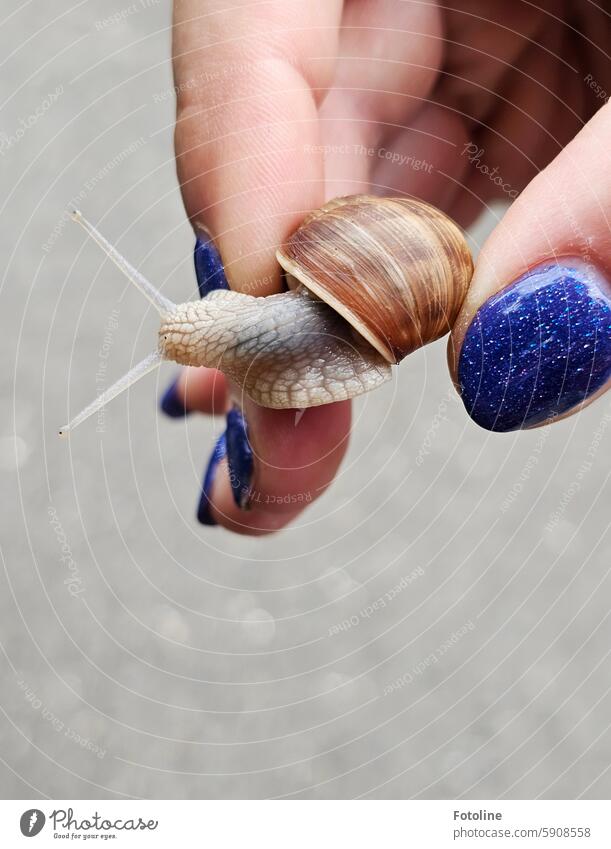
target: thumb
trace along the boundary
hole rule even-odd
[[[537,426],[574,413],[604,393],[611,384],[611,114],[611,107],[606,105],[590,120],[576,137],[525,189],[483,246],[470,289],[449,342],[449,367],[466,407],[475,422],[489,430],[506,431]]]

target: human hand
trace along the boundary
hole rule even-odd
[[[188,216],[203,240],[198,249],[199,266],[219,270],[213,247],[205,244],[208,231],[220,251],[231,288],[256,295],[272,294],[282,287],[274,251],[298,225],[305,214],[331,197],[354,193],[409,194],[437,205],[466,227],[492,198],[514,198],[524,189],[483,248],[471,288],[450,342],[450,368],[476,421],[497,431],[534,424],[533,409],[540,420],[571,410],[607,388],[611,373],[610,301],[603,275],[611,260],[611,236],[605,212],[611,197],[611,176],[607,167],[611,121],[608,106],[591,118],[610,87],[610,64],[603,50],[610,31],[607,14],[589,5],[569,20],[558,17],[556,3],[539,8],[507,2],[471,2],[449,12],[429,3],[368,0],[309,2],[286,0],[257,4],[176,0],[173,50],[178,102],[176,146],[178,172]],[[199,518],[245,533],[268,533],[286,524],[330,484],[345,452],[350,428],[349,401],[303,412],[267,410],[235,395],[221,373],[204,368],[184,371],[163,402],[167,412],[182,415],[185,410],[229,414],[226,443],[220,442],[209,467]],[[525,297],[533,282],[511,289],[509,308],[519,299],[526,315],[518,345],[538,347],[538,367],[526,375],[499,371],[498,364],[507,353],[507,310],[502,300],[487,301],[526,271],[545,262],[547,269],[536,284],[547,293],[541,320],[541,297]],[[580,256],[582,264],[567,276],[557,258]],[[569,351],[566,333],[571,312],[576,316]],[[231,407],[235,398],[243,403],[249,438],[241,414]],[[566,378],[558,377],[563,352]],[[249,493],[250,510],[241,509]]]

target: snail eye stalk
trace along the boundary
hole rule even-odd
[[[102,249],[105,254],[113,261],[122,272],[147,298],[161,315],[174,310],[176,305],[159,292],[139,271],[128,262],[82,214],[79,210],[72,210],[72,217]]]
[[[130,264],[78,210],[73,210],[72,217],[102,249],[105,253],[123,273],[145,296],[162,316],[173,311],[177,306],[159,292],[137,269]],[[59,435],[64,436],[101,409],[109,402],[144,376],[159,366],[163,360],[163,354],[157,349],[147,356],[114,384],[101,394],[59,430]]]
[[[59,435],[66,436],[80,424],[105,406],[113,399],[131,386],[141,378],[159,366],[164,359],[160,351],[154,351],[141,361],[109,388],[102,393],[79,413],[67,424],[60,428]]]

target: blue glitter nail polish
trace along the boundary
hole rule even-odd
[[[168,416],[172,418],[178,418],[183,417],[189,413],[185,408],[183,401],[177,396],[177,387],[179,378],[176,378],[168,387],[162,397],[160,403],[160,409]]]
[[[219,463],[225,458],[227,452],[226,433],[223,433],[218,439],[209,460],[204,477],[201,495],[197,511],[197,519],[202,524],[214,527],[217,523],[213,518],[210,511],[210,495]]]
[[[227,413],[227,453],[230,481],[235,502],[242,509],[246,508],[250,494],[250,487],[253,471],[253,453],[248,438],[247,425],[241,410],[236,405]]]
[[[509,431],[532,426],[567,412],[589,398],[611,379],[611,286],[592,266],[578,260],[567,259],[559,263],[549,263],[536,267],[485,303],[478,311],[467,331],[460,353],[458,375],[463,401],[471,417],[484,428],[495,431]]]
[[[219,289],[229,289],[220,255],[212,240],[197,237],[194,252],[194,263],[200,297],[204,298],[209,292]]]

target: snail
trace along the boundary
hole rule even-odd
[[[391,378],[391,367],[417,348],[444,335],[453,327],[473,274],[473,263],[465,238],[455,222],[427,203],[408,199],[360,195],[335,199],[309,215],[277,253],[277,260],[287,275],[288,291],[262,298],[229,290],[214,290],[201,300],[176,305],[159,292],[77,211],[72,214],[134,284],[146,295],[162,317],[157,349],[76,416],[59,434],[67,433],[164,360],[173,360],[181,364],[219,368],[259,405],[274,408],[304,408],[352,398],[379,386]]]

